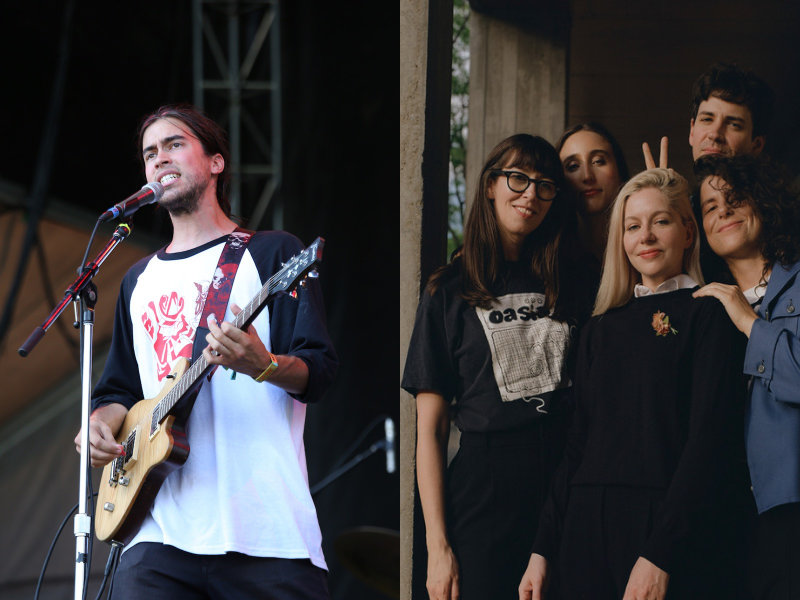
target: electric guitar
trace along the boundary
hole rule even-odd
[[[113,460],[104,467],[98,495],[95,522],[95,534],[102,542],[111,540],[127,543],[134,536],[149,510],[162,483],[169,474],[186,462],[189,452],[186,431],[186,420],[205,377],[216,365],[209,365],[201,354],[193,364],[184,357],[177,361],[162,390],[156,397],[139,401],[128,412],[116,440],[123,446],[124,455]],[[317,278],[316,266],[321,262],[323,239],[318,237],[311,245],[285,263],[279,271],[269,279],[259,292],[233,320],[232,324],[241,329],[248,327],[267,303],[280,293],[296,294],[296,287],[305,283],[306,277]]]

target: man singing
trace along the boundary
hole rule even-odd
[[[230,175],[227,139],[221,127],[191,105],[163,106],[143,120],[139,130],[139,147],[147,181],[164,185],[160,205],[168,211],[174,229],[168,246],[134,264],[123,280],[117,306],[111,347],[106,367],[94,391],[89,437],[92,466],[102,466],[125,453],[115,439],[129,410],[139,399],[157,396],[177,359],[201,352],[209,364],[221,366],[201,388],[187,421],[190,453],[185,463],[164,480],[145,519],[126,545],[112,586],[115,600],[194,598],[259,598],[279,600],[328,598],[326,565],[321,548],[321,535],[308,485],[303,436],[306,403],[318,401],[336,373],[337,359],[326,329],[321,292],[317,282],[309,280],[294,299],[281,294],[243,331],[229,323],[283,264],[303,249],[299,239],[280,231],[243,232],[231,219],[227,191]],[[201,320],[206,302],[230,278],[231,264],[220,265],[223,251],[239,253],[226,310]],[[80,452],[80,433],[74,440]]]

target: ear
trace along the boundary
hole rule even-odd
[[[225,162],[221,154],[216,154],[211,157],[211,174],[220,174],[224,170],[225,166]]]
[[[752,154],[757,155],[761,153],[765,147],[766,139],[764,135],[754,136],[753,141]]]
[[[688,139],[690,147],[693,143],[693,132],[695,121],[693,117],[691,120],[690,118],[690,130]]]
[[[691,247],[694,241],[696,233],[694,223],[691,221],[687,221],[685,227],[686,231],[686,235],[685,244],[684,248],[687,249]]]
[[[490,202],[494,202],[495,198],[495,192],[494,190],[497,179],[493,178],[488,184],[486,192],[486,195]]]

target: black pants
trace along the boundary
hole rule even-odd
[[[514,600],[518,598],[518,585],[527,566],[542,504],[547,492],[550,478],[561,457],[565,436],[563,420],[554,418],[529,431],[486,434],[462,433],[460,450],[448,469],[447,491],[448,495],[447,510],[449,535],[460,569],[461,600]]]
[[[160,543],[139,543],[123,553],[113,583],[113,600],[237,600],[241,599],[286,600],[326,600],[330,598],[327,583],[327,573],[306,560],[252,557],[237,553],[218,555],[196,555]]]
[[[792,503],[776,507],[760,515],[757,520],[755,538],[750,560],[750,574],[751,588],[754,600],[800,600],[800,503]]]
[[[661,507],[664,491],[644,488],[588,486],[571,487],[557,568],[560,585],[560,598],[567,600],[619,600],[623,595],[632,569],[640,555]],[[667,569],[670,576],[666,599],[678,600],[747,599],[744,574],[746,530],[739,514],[721,506],[682,548],[676,563]]]

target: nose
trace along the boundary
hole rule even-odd
[[[655,240],[655,236],[652,227],[648,224],[644,224],[641,229],[642,239],[641,237],[643,243],[647,244],[651,243]]]
[[[719,140],[724,139],[723,133],[724,122],[720,119],[714,121],[708,131],[708,135],[711,139],[715,140]]]
[[[170,163],[168,153],[163,150],[164,149],[159,149],[156,157],[154,162],[156,168],[159,168],[166,164]]]
[[[530,181],[528,187],[522,192],[522,196],[528,198],[533,199],[538,197],[536,189],[536,184]]]
[[[582,181],[586,183],[594,183],[595,179],[594,171],[589,164],[585,164],[585,165],[581,167],[582,171]]]

